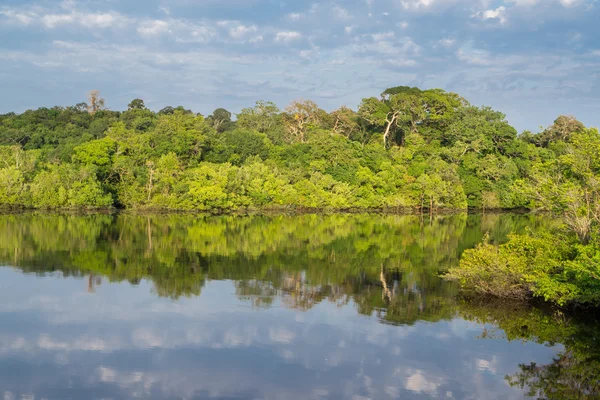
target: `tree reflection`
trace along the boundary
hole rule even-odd
[[[493,238],[500,241],[509,233],[535,223],[530,217],[513,215],[483,217],[460,215],[437,217],[424,221],[417,215],[326,215],[222,217],[175,215],[96,214],[74,215],[26,213],[0,216],[0,262],[20,268],[24,271],[41,274],[58,270],[67,276],[89,276],[88,288],[92,293],[102,277],[111,281],[128,281],[135,285],[145,278],[153,282],[156,295],[173,298],[199,295],[207,279],[227,279],[235,281],[239,297],[248,300],[256,307],[269,307],[277,297],[285,306],[307,310],[326,299],[342,306],[353,300],[360,313],[373,314],[390,323],[411,323],[420,319],[446,318],[451,316],[456,286],[440,281],[439,272],[455,265],[463,249],[471,247],[481,239],[485,229],[493,232]]]
[[[577,399],[600,399],[600,319],[591,313],[571,315],[559,310],[537,308],[521,303],[510,303],[509,302],[463,302],[459,306],[461,316],[478,322],[492,324],[497,327],[495,332],[511,340],[533,341],[550,345],[561,344],[565,348],[557,354],[549,364],[539,365],[535,363],[519,365],[520,371],[505,378],[510,385],[524,389],[529,397],[539,399],[554,399],[558,400]],[[494,333],[486,330],[481,337],[498,337]]]

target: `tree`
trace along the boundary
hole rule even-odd
[[[403,145],[404,137],[408,132],[416,132],[418,123],[425,117],[425,111],[420,97],[422,92],[417,88],[413,88],[402,86],[386,89],[381,95],[381,99],[373,98],[364,99],[359,108],[359,115],[373,126],[384,129],[383,136],[384,149],[388,147],[392,138],[396,144]]]
[[[380,99],[374,98],[364,99],[359,108],[359,115],[377,129],[383,129],[383,135],[384,147],[388,147],[392,138],[396,144],[403,145],[406,136],[410,133],[427,133],[429,140],[434,139],[436,134],[453,120],[455,112],[468,104],[463,98],[454,93],[448,93],[440,89],[427,90],[423,91],[415,87],[400,86],[386,89],[381,95]]]
[[[301,142],[305,142],[308,128],[312,126],[317,126],[325,120],[327,113],[318,107],[316,103],[310,100],[294,100],[286,109],[286,113],[284,117],[285,126],[289,136],[295,140]]]
[[[555,120],[553,124],[539,135],[537,142],[541,147],[548,147],[551,143],[568,141],[572,134],[583,131],[585,128],[584,124],[579,121],[574,117],[561,115]]]
[[[268,140],[265,135],[254,131],[243,129],[235,129],[223,133],[219,135],[210,142],[209,148],[203,158],[205,160],[210,162],[221,163],[230,162],[236,165],[243,163],[248,157],[255,156],[266,159],[269,153]]]
[[[410,132],[416,132],[418,124],[425,118],[426,113],[421,100],[419,96],[411,92],[402,92],[386,96],[382,96],[382,101],[375,98],[364,99],[359,108],[359,115],[373,125],[384,129],[383,136],[383,143],[385,148],[389,147],[391,139],[394,138],[394,143],[402,145],[404,142],[404,137]]]
[[[133,110],[135,109],[142,110],[146,109],[145,105],[143,100],[138,98],[131,101],[128,106],[128,110]]]
[[[164,115],[168,115],[173,114],[175,110],[174,107],[170,106],[166,106],[158,112],[159,115],[164,114]]]
[[[357,114],[352,110],[346,106],[342,106],[342,107],[332,113],[333,119],[334,117],[334,122],[332,130],[334,133],[342,135],[348,138],[354,137],[361,129],[359,122],[359,118]]]
[[[22,171],[20,171],[18,167],[12,166],[5,168],[0,168],[0,206],[24,206],[28,205],[28,198],[27,200],[28,191]]]
[[[99,111],[104,109],[105,107],[105,100],[101,97],[100,96],[100,92],[97,90],[91,90],[88,94],[88,107],[87,109],[90,114],[94,114]]]
[[[223,108],[219,108],[214,110],[212,114],[206,119],[214,128],[218,132],[222,132],[222,128],[227,124],[231,122],[232,113]]]
[[[564,154],[544,162],[535,164],[533,172],[529,180],[520,181],[521,188],[532,201],[531,206],[540,208],[562,214],[569,229],[576,234],[582,243],[586,243],[590,240],[594,227],[600,225],[600,135],[597,129],[586,129],[579,133],[572,133]]]
[[[280,121],[279,115],[280,111],[278,107],[273,102],[257,101],[255,106],[251,108],[243,108],[241,112],[237,116],[237,123],[239,127],[255,130],[261,133],[266,133],[275,127]]]
[[[384,129],[383,136],[383,142],[384,148],[387,148],[391,133],[397,127],[397,123],[401,110],[393,110],[389,104],[385,101],[381,101],[374,97],[371,98],[363,99],[358,112],[359,116],[370,123],[373,126]]]

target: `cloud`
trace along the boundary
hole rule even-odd
[[[484,50],[471,48],[470,44],[459,49],[456,53],[458,59],[465,62],[469,64],[480,66],[487,66],[492,64],[491,56],[489,52]]]
[[[559,4],[565,7],[569,8],[587,3],[590,4],[594,1],[584,0],[543,0],[545,1],[539,0],[505,0],[506,3],[513,4],[520,7],[531,7],[539,5],[546,5],[549,3],[554,2]]]
[[[333,13],[335,18],[339,20],[348,20],[352,18],[348,10],[338,5],[334,5],[333,8]]]
[[[448,48],[454,46],[456,43],[456,39],[452,38],[442,38],[444,39],[440,39],[436,44],[438,46],[440,46]]]
[[[430,377],[425,374],[422,370],[416,370],[409,375],[406,379],[405,386],[404,386],[407,390],[418,393],[424,393],[432,396],[436,394],[443,381],[441,378],[435,377]]]
[[[507,11],[505,6],[500,6],[499,8],[482,11],[475,14],[474,17],[477,17],[484,21],[489,20],[496,20],[502,24],[504,24],[507,22],[506,11]]]
[[[305,18],[305,14],[301,13],[297,13],[295,12],[286,15],[286,19],[288,19],[292,21],[298,21],[304,18]]]
[[[1,112],[58,104],[70,104],[81,100],[76,87],[93,85],[112,97],[114,108],[126,107],[130,92],[146,99],[149,105],[187,102],[205,112],[221,106],[234,110],[250,105],[257,98],[266,98],[286,103],[296,97],[315,98],[325,109],[336,109],[341,103],[355,108],[360,100],[389,86],[405,84],[454,90],[475,102],[481,101],[508,113],[510,120],[523,125],[523,110],[512,110],[515,104],[509,97],[527,98],[531,115],[545,115],[542,120],[531,121],[530,129],[551,123],[557,112],[575,113],[588,124],[596,124],[597,118],[590,108],[600,103],[596,80],[600,61],[596,56],[600,7],[591,0],[404,0],[287,2],[275,7],[268,1],[213,0],[201,2],[179,1],[164,3],[154,1],[144,7],[113,1],[89,1],[39,2],[25,0],[0,7],[0,33],[17,39],[0,43],[0,83],[14,94],[0,100]],[[73,90],[49,90],[48,79],[25,79],[24,71],[30,76],[44,74],[59,87]],[[560,97],[550,108],[541,104],[543,98],[555,98]],[[210,92],[210,98],[198,95],[204,90]],[[577,106],[584,99],[589,108]]]
[[[401,0],[400,3],[404,9],[412,10],[416,9],[427,8],[433,7],[437,2],[436,0]]]
[[[303,36],[300,32],[294,31],[280,31],[282,32],[277,32],[275,36],[275,41],[278,42],[289,42],[294,41],[299,39]]]
[[[231,28],[230,27],[229,34],[230,36],[235,39],[240,39],[248,36],[249,34],[256,33],[258,29],[255,25],[251,26],[238,25],[238,26]]]
[[[169,25],[166,21],[158,20],[149,21],[143,22],[138,26],[137,31],[140,35],[146,37],[151,36],[155,36],[164,33],[169,32]]]
[[[39,23],[46,28],[51,29],[73,25],[90,29],[97,28],[105,29],[124,25],[128,19],[119,13],[113,12],[103,13],[83,12],[57,13],[39,14],[33,11],[19,11],[12,9],[3,9],[0,13],[10,21],[23,25],[31,25],[35,23]]]
[[[21,25],[29,25],[37,19],[37,15],[26,12],[22,12],[12,9],[4,9],[0,11],[0,15],[4,16],[7,21]]]

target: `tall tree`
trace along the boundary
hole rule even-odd
[[[218,108],[206,119],[219,133],[226,124],[231,123],[231,119],[232,115],[229,111],[223,108]]]
[[[262,133],[265,133],[273,128],[279,121],[279,117],[280,111],[274,102],[257,101],[254,107],[250,108],[243,108],[241,112],[237,116],[238,127],[255,130]]]
[[[146,109],[144,102],[142,99],[136,98],[130,102],[128,106],[128,110],[132,110],[137,109],[142,110]]]
[[[310,126],[318,126],[323,123],[328,115],[324,110],[320,109],[316,103],[310,100],[294,100],[286,109],[286,113],[284,117],[285,125],[287,131],[290,137],[301,142],[305,142],[307,131]]]

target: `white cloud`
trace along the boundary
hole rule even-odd
[[[354,50],[360,54],[377,53],[381,55],[386,56],[385,60],[388,65],[399,64],[403,66],[416,65],[416,61],[407,59],[421,53],[422,48],[409,37],[396,38],[394,32],[381,32],[362,36],[363,43],[354,46]]]
[[[387,61],[386,64],[390,66],[399,68],[406,67],[413,67],[419,64],[415,60],[409,59],[393,59]]]
[[[475,65],[484,66],[491,65],[492,62],[490,57],[490,53],[486,51],[467,47],[463,47],[456,52],[458,59],[467,63]]]
[[[255,33],[259,30],[258,29],[255,25],[252,26],[238,25],[238,26],[230,28],[229,33],[230,37],[234,38],[235,39],[242,39],[246,37],[250,34]]]
[[[484,21],[489,20],[496,20],[502,24],[504,24],[507,22],[507,18],[506,14],[507,10],[505,6],[500,6],[500,7],[479,12],[473,15],[473,17],[477,17]]]
[[[51,14],[49,15],[44,15],[41,20],[44,25],[49,28],[54,28],[61,24],[66,24],[74,22],[74,14]]]
[[[505,0],[506,3],[513,3],[518,6],[523,6],[527,7],[532,6],[537,4],[540,0]]]
[[[420,370],[415,370],[411,375],[407,377],[405,384],[405,389],[415,392],[420,393],[425,393],[431,396],[435,395],[438,389],[442,383],[442,379],[435,377],[429,377],[425,376],[424,372]]]
[[[413,9],[428,8],[432,6],[436,1],[434,0],[401,0],[400,3],[404,9]]]
[[[216,37],[216,32],[214,27],[192,23],[184,20],[172,19],[165,20],[150,20],[140,22],[137,28],[137,32],[141,37],[150,38],[162,35],[167,35],[173,40],[179,43],[207,43],[212,39]],[[222,21],[216,24],[222,27],[230,26],[232,21]],[[243,33],[240,31],[238,33],[234,27],[232,32],[228,32],[234,35]]]
[[[542,2],[541,0],[505,0],[506,3],[510,3],[520,7],[530,7],[534,6],[538,4],[542,4],[545,6],[552,1],[556,2],[563,6],[568,8],[576,6],[586,2],[586,0],[547,0]]]
[[[8,9],[0,10],[0,15],[2,15],[9,21],[21,25],[28,25],[32,23],[35,19],[36,15],[29,13],[21,12],[14,10]]]
[[[372,37],[374,41],[381,41],[394,38],[395,36],[394,32],[384,32],[382,33],[378,33],[372,34]]]
[[[300,39],[302,36],[302,34],[296,31],[280,31],[282,32],[277,32],[275,39],[276,42],[289,42]]]
[[[92,28],[110,28],[118,26],[124,26],[128,19],[124,16],[115,12],[100,13],[73,11],[65,13],[42,12],[45,11],[38,8],[20,10],[16,9],[5,8],[0,11],[0,15],[4,16],[9,22],[26,26],[37,23],[48,29],[54,29],[63,26],[74,25],[79,27]],[[62,9],[68,6],[72,6],[72,2],[62,3]]]
[[[487,371],[493,374],[497,374],[497,367],[498,361],[496,356],[492,356],[492,360],[487,360],[478,358],[475,360],[476,368],[481,371]]]
[[[169,32],[169,25],[166,21],[158,20],[151,21],[147,21],[143,22],[138,26],[137,31],[140,35],[146,37],[151,36],[155,36],[164,33]]]
[[[346,20],[351,19],[351,16],[349,12],[344,8],[336,4],[333,8],[333,13],[335,18],[341,20]]]
[[[286,18],[293,21],[297,21],[302,19],[306,17],[305,16],[303,13],[291,13],[286,15]]]
[[[452,47],[455,43],[456,45],[456,39],[452,38],[443,38],[437,42],[435,46],[438,47],[438,46],[447,47]]]
[[[100,14],[95,14],[79,14],[80,19],[82,25],[87,26],[92,26],[104,28],[108,28],[118,23],[121,18],[120,16],[116,16],[113,14],[106,14],[108,13]]]
[[[118,25],[122,25],[127,19],[121,15],[116,13],[89,13],[73,12],[66,14],[49,14],[41,16],[41,23],[46,27],[51,29],[56,28],[62,25],[77,25],[90,28],[110,28]]]
[[[33,61],[32,63],[37,66],[43,68],[56,68],[64,66],[64,63],[52,61]]]
[[[434,11],[439,10],[443,8],[447,8],[451,6],[457,6],[460,4],[462,4],[468,8],[471,8],[487,4],[489,3],[489,0],[399,0],[399,3],[404,10],[421,11]]]
[[[578,5],[583,1],[579,0],[559,0],[560,4],[564,6],[565,7],[572,7]]]

